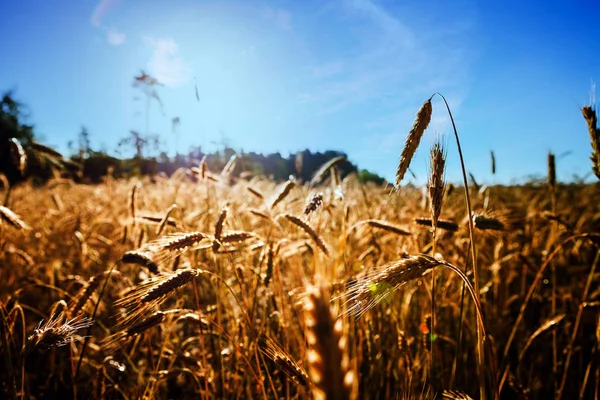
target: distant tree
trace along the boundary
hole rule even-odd
[[[357,180],[362,183],[372,182],[378,185],[382,185],[385,184],[386,180],[376,174],[370,172],[366,170],[363,169],[359,171],[357,176]]]
[[[24,123],[25,117],[23,112],[24,106],[14,99],[12,92],[8,91],[2,97],[0,104],[0,172],[4,173],[11,182],[21,179],[21,174],[18,167],[15,163],[15,156],[11,140],[13,138],[17,139],[24,149],[29,147],[34,142],[34,127]]]
[[[130,136],[120,140],[118,144],[119,147],[126,145],[130,145],[134,148],[135,152],[135,158],[139,160],[143,159],[144,149],[148,143],[147,139],[142,136],[139,132],[132,130],[130,132]]]
[[[90,143],[89,134],[85,126],[82,126],[79,135],[79,155],[81,159],[83,159],[87,158],[89,154],[88,154],[91,148]]]
[[[11,183],[30,177],[43,180],[58,174],[67,167],[71,167],[61,154],[52,148],[35,141],[34,127],[24,123],[26,116],[23,111],[25,106],[14,99],[12,92],[8,91],[2,95],[0,102],[0,172],[4,174]]]

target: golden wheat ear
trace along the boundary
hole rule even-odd
[[[442,399],[451,400],[474,400],[470,396],[465,393],[460,391],[450,390],[444,390],[442,394]]]
[[[305,387],[309,387],[310,378],[302,366],[296,361],[286,352],[271,339],[265,336],[259,337],[259,347],[261,352],[267,357],[283,372],[297,383]]]
[[[431,120],[432,108],[431,97],[423,104],[417,113],[417,115],[413,125],[407,137],[400,159],[396,174],[395,186],[398,188],[410,165],[412,159],[418,147],[422,137]]]
[[[158,273],[158,264],[163,263],[176,257],[191,249],[199,250],[211,247],[214,241],[213,237],[202,232],[182,232],[168,235],[157,239],[147,243],[138,249],[126,252],[121,259],[124,263],[132,263],[144,266],[154,273]]]
[[[28,337],[27,342],[24,348],[24,354],[29,354],[37,349],[46,350],[53,347],[59,347],[80,339],[82,337],[75,336],[76,332],[81,329],[89,327],[94,323],[85,316],[80,315],[66,321],[63,313],[50,317],[45,323],[40,322],[32,334]]]
[[[327,256],[329,256],[329,251],[324,241],[306,222],[299,218],[293,215],[289,214],[282,215],[289,221],[303,230],[307,234],[308,234],[317,246]]]
[[[172,294],[179,290],[205,271],[200,269],[182,269],[172,273],[168,273],[162,274],[142,283],[126,293],[121,298],[115,302],[115,306],[124,308],[124,314],[118,318],[118,327],[128,327],[145,317],[149,313],[153,311]]]
[[[347,351],[347,340],[343,333],[343,324],[342,319],[335,320],[330,310],[329,297],[324,288],[317,288],[309,285],[304,302],[304,312],[306,328],[307,355],[312,390],[314,399],[354,399],[356,395],[356,385],[354,372],[351,368]]]
[[[157,311],[140,321],[104,339],[102,343],[109,352],[113,351],[126,341],[149,330],[150,329],[160,325],[164,322],[168,315],[173,314],[178,314],[182,310],[176,309],[163,311]]]
[[[433,145],[430,152],[430,171],[428,183],[431,217],[434,231],[437,227],[438,220],[441,213],[445,188],[445,175],[446,153],[441,141],[437,140]]]
[[[0,206],[0,222],[5,223],[12,226],[17,229],[24,230],[29,230],[32,228],[22,220],[18,215],[8,208],[4,206]]]
[[[333,168],[338,164],[346,160],[346,156],[339,156],[333,158],[324,164],[315,172],[313,177],[310,183],[310,186],[314,186],[318,184],[324,177],[327,172],[328,171]]]
[[[343,299],[347,310],[343,314],[352,314],[358,318],[385,299],[400,287],[409,282],[420,278],[430,270],[442,264],[435,258],[423,254],[406,257],[385,266],[379,267],[374,271],[362,276],[356,278],[356,281],[347,286],[346,291],[341,295],[337,297]]]
[[[282,188],[278,193],[274,200],[272,202],[269,208],[273,208],[287,197],[296,183],[292,180],[288,180]]]
[[[589,106],[584,106],[581,111],[586,121],[591,139],[592,153],[590,158],[592,162],[592,169],[595,175],[600,179],[600,130],[597,125],[597,117],[596,110]]]

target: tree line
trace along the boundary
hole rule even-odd
[[[206,152],[200,147],[193,147],[184,154],[170,156],[164,152],[158,152],[158,155],[150,156],[150,149],[159,150],[160,145],[157,136],[143,135],[136,131],[130,131],[129,135],[119,142],[120,147],[130,147],[133,151],[133,157],[118,157],[105,151],[92,149],[90,145],[90,133],[83,127],[79,134],[77,146],[70,142],[71,155],[65,156],[54,149],[37,141],[34,126],[25,123],[24,105],[15,100],[13,93],[6,91],[0,102],[0,172],[12,184],[27,180],[42,183],[52,177],[62,176],[86,183],[98,183],[109,173],[114,177],[122,177],[163,174],[172,175],[177,169],[197,167],[203,158],[209,170],[216,172],[221,171],[233,155],[237,157],[231,176],[239,176],[243,174],[260,175],[279,181],[288,179],[291,174],[303,181],[309,181],[321,165],[337,157],[347,155],[338,151],[312,152],[308,149],[295,154],[283,156],[279,153],[265,154],[237,151],[227,144],[217,151]],[[342,178],[351,173],[356,174],[359,181],[385,184],[384,179],[366,170],[360,170],[347,159],[337,164],[337,168]],[[148,76],[143,73],[133,83],[139,85],[144,84],[148,99],[160,99],[154,89],[150,90],[146,81],[155,84]],[[174,125],[179,122],[178,118],[173,118]]]

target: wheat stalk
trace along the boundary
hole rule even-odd
[[[184,232],[171,234],[147,243],[136,250],[125,252],[121,261],[138,264],[148,267],[151,271],[157,271],[158,263],[164,262],[168,260],[176,257],[191,249],[203,249],[211,247],[214,240],[212,236],[199,231],[186,233]]]
[[[158,226],[157,227],[155,232],[157,236],[160,236],[169,222],[169,218],[171,213],[177,208],[177,204],[172,204],[168,209],[164,216],[160,221]]]

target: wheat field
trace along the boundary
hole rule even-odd
[[[204,162],[193,168],[141,179],[117,179],[108,175],[100,185],[87,185],[57,177],[42,186],[26,183],[10,188],[4,181],[4,206],[0,206],[0,398],[162,399],[187,398],[214,399],[475,399],[597,399],[600,388],[599,321],[600,292],[596,271],[600,256],[600,208],[597,184],[557,184],[553,154],[549,158],[547,182],[518,186],[478,186],[473,176],[469,187],[454,187],[443,180],[447,152],[439,142],[432,145],[430,178],[423,189],[412,186],[383,187],[359,183],[353,173],[341,180],[334,159],[323,166],[309,183],[291,179],[281,184],[260,176],[233,177],[235,158],[221,171],[210,171]],[[396,177],[400,183],[431,117],[430,99],[420,110],[403,152]]]
[[[14,220],[4,218],[1,227],[2,392],[4,398],[310,398],[430,398],[479,396],[479,382],[484,381],[491,397],[504,372],[502,398],[544,398],[559,389],[564,374],[564,398],[590,398],[598,391],[597,332],[598,282],[586,286],[587,277],[596,264],[599,207],[594,186],[556,187],[556,214],[547,187],[470,187],[473,212],[498,224],[493,230],[480,221],[475,233],[480,285],[479,293],[487,337],[484,377],[479,377],[476,309],[458,274],[438,263],[441,259],[464,270],[470,262],[468,227],[462,190],[446,190],[433,258],[430,212],[425,192],[408,188],[393,192],[385,188],[358,184],[350,176],[335,189],[327,183],[312,188],[307,184],[277,184],[263,178],[233,181],[208,172],[193,181],[182,171],[170,178],[157,177],[154,182],[106,178],[104,185],[88,186],[58,179],[41,188],[26,184],[13,189],[9,204]],[[556,278],[556,312],[551,311],[552,296],[550,267],[534,282],[536,275],[550,262]],[[430,272],[435,271],[435,324],[432,328]],[[556,370],[553,377],[553,339],[557,343]],[[390,270],[399,263],[405,274],[395,275]],[[457,343],[463,294],[461,342]],[[527,305],[519,325],[515,326],[522,304]],[[504,348],[514,327],[516,331],[509,349]],[[532,297],[524,303],[533,284]]]

